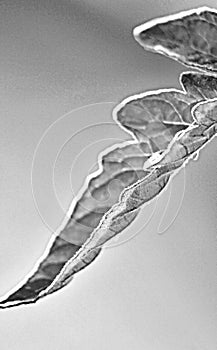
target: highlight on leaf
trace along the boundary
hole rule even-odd
[[[138,43],[144,47],[144,49],[162,54],[180,62],[185,65],[209,71],[217,72],[217,48],[216,44],[217,30],[217,11],[208,7],[201,7],[196,9],[184,11],[176,14],[163,17],[152,20],[144,24],[137,26],[134,30],[134,36]]]

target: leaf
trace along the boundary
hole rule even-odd
[[[149,96],[142,105],[150,102],[150,107],[152,119],[146,119],[146,125],[150,124],[155,117],[154,110],[156,114],[156,120],[165,123],[172,124],[172,133],[166,142],[167,146],[158,161],[156,154],[152,154],[151,143],[145,142],[145,136],[149,141],[149,131],[153,128],[145,129],[143,142],[128,141],[118,146],[117,145],[104,152],[99,159],[99,170],[90,176],[83,190],[71,207],[71,215],[64,229],[52,239],[48,247],[35,268],[18,287],[0,302],[0,309],[27,303],[32,303],[45,296],[65,286],[72,279],[74,274],[82,269],[92,262],[100,252],[103,244],[123,230],[134,220],[143,204],[149,201],[161,192],[169,180],[171,173],[180,167],[208,141],[214,136],[216,128],[216,121],[209,118],[215,105],[210,105],[209,114],[205,104],[199,107],[195,95],[194,76],[192,76],[192,84],[188,81],[186,73],[182,78],[182,84],[188,86],[190,97],[178,90],[164,91],[157,95]],[[174,118],[182,128],[177,130],[173,128]],[[193,105],[198,108],[194,108],[194,119],[190,111]],[[130,116],[136,126],[135,113]],[[151,137],[155,137],[157,129],[153,129]],[[151,102],[155,108],[151,109]],[[119,124],[125,120],[118,120]],[[205,79],[201,74],[200,78]]]
[[[63,230],[56,237],[52,238],[44,254],[35,268],[12,294],[9,292],[9,297],[2,301],[0,305],[5,307],[34,302],[46,294],[52,284],[52,291],[61,288],[70,281],[71,276],[62,279],[60,284],[56,283],[53,285],[54,280],[60,273],[69,259],[76,255],[76,254],[95,229],[104,215],[118,199],[120,194],[124,188],[144,177],[148,172],[143,169],[143,164],[150,156],[150,149],[146,143],[139,144],[133,141],[129,141],[106,150],[99,158],[99,170],[95,173],[91,175],[77,201],[75,200],[71,216]],[[90,261],[94,260],[102,248],[98,248],[94,253],[90,255]],[[139,211],[136,211],[128,220],[129,223],[134,220]]]
[[[215,98],[207,101],[203,101],[195,106],[192,111],[193,116],[196,121],[199,125],[203,126],[205,130],[204,130],[203,134],[207,136],[208,140],[208,141],[214,136],[216,136],[217,128],[217,98]]]
[[[133,96],[124,100],[118,105],[114,111],[114,117],[126,130],[131,132],[136,138],[140,142],[144,141],[148,142],[153,152],[166,149],[168,145],[176,133],[188,127],[193,121],[190,111],[193,104],[197,102],[195,98],[187,96],[184,92],[173,89],[161,90],[155,92],[147,92]]]
[[[210,141],[216,135],[217,131],[217,98],[212,100],[204,101],[200,102],[192,108],[192,114],[195,121],[189,128],[181,133],[175,137],[165,152],[164,158],[162,159],[160,163],[154,166],[166,167],[173,171],[183,165],[192,158],[198,151],[204,147],[206,143]]]
[[[188,159],[209,140],[213,137],[216,131],[216,121],[210,117],[215,106],[215,101],[211,105],[204,103],[198,106],[199,102],[216,97],[216,78],[209,75],[196,73],[182,73],[180,81],[185,91],[181,91],[173,89],[165,89],[133,96],[123,101],[114,111],[114,116],[119,125],[132,134],[138,141],[128,141],[118,146],[117,145],[104,152],[99,159],[99,170],[90,176],[80,194],[71,207],[71,215],[63,230],[52,239],[36,267],[18,287],[0,302],[0,307],[5,308],[21,304],[32,303],[68,284],[74,274],[90,264],[99,254],[104,243],[122,231],[136,218],[141,206],[159,194],[166,185],[173,171],[183,166]],[[190,112],[194,110],[194,118]]]
[[[183,87],[189,96],[190,96],[197,99],[198,101],[212,99],[217,97],[217,77],[215,76],[203,73],[195,72],[185,72],[181,74],[180,81]]]
[[[182,12],[176,14],[155,19],[139,26],[134,29],[134,38],[147,50],[159,53],[178,61],[185,65],[209,71],[217,71],[217,46],[216,42],[217,32],[217,11],[208,7],[203,7]]]
[[[62,280],[71,276],[89,264],[92,257],[103,244],[123,230],[131,219],[131,216],[145,203],[153,198],[160,193],[165,186],[169,178],[170,174],[184,166],[200,149],[216,135],[217,131],[217,99],[210,101],[202,102],[196,105],[192,112],[195,120],[200,124],[190,126],[180,134],[176,136],[169,146],[160,162],[152,167],[150,174],[140,180],[127,188],[122,193],[118,203],[113,206],[105,215],[99,226],[95,229],[90,237],[81,248],[77,256],[70,259],[58,277],[60,285]]]
[[[191,110],[195,104],[206,99],[217,97],[217,83],[214,77],[203,74],[192,73],[187,72],[182,74],[180,78],[180,82],[185,91],[173,89],[160,89],[156,91],[146,92],[132,96],[123,100],[114,110],[114,118],[125,130],[129,132],[140,142],[147,141],[153,153],[161,150],[165,150],[177,132],[186,129],[193,121]],[[205,91],[202,93],[203,87]],[[201,88],[199,87],[201,83]]]
[[[132,222],[141,206],[159,194],[165,186],[169,179],[171,173],[184,165],[188,159],[192,156],[210,140],[215,135],[217,128],[216,124],[217,122],[217,98],[213,102],[198,103],[193,110],[193,115],[197,125],[192,124],[188,128],[177,135],[170,144],[165,152],[163,157],[158,164],[151,167],[149,172],[140,173],[141,169],[141,161],[147,160],[148,155],[144,155],[144,148],[141,152],[141,145],[137,144],[127,145],[121,148],[112,151],[103,157],[104,171],[106,171],[105,163],[111,171],[109,164],[116,164],[120,162],[127,165],[128,170],[129,164],[133,159],[133,166],[137,165],[140,176],[138,176],[137,181],[133,180],[131,185],[127,182],[128,187],[122,191],[118,202],[112,206],[110,210],[106,211],[99,223],[92,231],[88,239],[86,236],[83,242],[75,240],[74,231],[70,231],[72,228],[76,228],[77,222],[75,219],[75,227],[73,227],[72,221],[73,215],[60,237],[64,243],[61,250],[59,250],[59,243],[55,245],[55,241],[47,257],[41,264],[34,275],[17,291],[1,302],[0,307],[8,307],[20,304],[33,302],[40,298],[61,288],[71,280],[73,275],[88,265],[99,253],[102,245],[120,232]],[[61,259],[63,259],[64,264],[55,275],[51,274],[52,269],[49,269],[49,273],[45,268],[53,263],[55,269]],[[71,257],[65,253],[64,245],[75,248]],[[43,286],[45,275],[50,283],[44,287],[40,294],[42,284]],[[103,186],[110,176],[109,170],[105,177],[106,181],[98,182]],[[91,181],[96,181],[98,177],[94,177],[89,182],[88,188],[91,188]],[[136,153],[139,161],[137,162],[135,155]],[[92,189],[93,191],[97,188],[93,185]],[[112,179],[115,174],[112,170]],[[131,151],[134,156],[131,159]],[[102,172],[102,177],[106,174]],[[66,236],[71,232],[71,236]],[[123,167],[120,172],[123,173]],[[103,207],[99,205],[100,210]]]
[[[114,118],[125,130],[129,132],[140,142],[147,141],[153,153],[161,150],[165,150],[177,132],[186,129],[193,121],[191,110],[194,105],[199,102],[217,97],[217,77],[203,73],[185,72],[180,75],[180,83],[184,91],[173,89],[160,89],[156,91],[150,91],[138,94],[124,99],[114,110],[113,114]]]

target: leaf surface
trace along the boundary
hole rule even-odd
[[[184,91],[173,89],[160,89],[156,91],[150,91],[135,95],[125,99],[114,109],[114,118],[125,130],[129,132],[140,142],[147,141],[153,153],[154,152],[165,150],[177,132],[186,129],[193,121],[191,110],[194,105],[205,100],[216,98],[217,94],[217,77],[205,73],[189,72],[183,72],[180,77],[180,83]]]
[[[184,92],[173,89],[166,89],[153,92],[148,92],[133,96],[122,101],[114,110],[114,118],[122,125],[124,129],[133,134],[139,142],[148,142],[153,153],[161,150],[165,150],[177,132],[186,129],[193,121],[191,110],[192,106],[198,102],[197,98],[193,96],[189,96]]]
[[[187,94],[192,98],[194,98],[199,102],[205,100],[213,99],[216,98],[217,94],[217,77],[209,74],[196,72],[183,72],[180,77],[180,81]]]
[[[147,50],[162,54],[176,60],[185,65],[198,68],[203,70],[217,72],[217,46],[216,42],[217,34],[217,10],[206,7],[199,8],[152,20],[135,28],[134,31],[134,38]]]
[[[142,205],[158,195],[163,190],[169,179],[171,173],[178,170],[182,167],[201,149],[217,134],[217,99],[198,103],[193,110],[193,115],[197,124],[192,125],[174,138],[168,148],[165,152],[164,156],[157,165],[154,165],[150,168],[151,172],[146,176],[134,184],[125,189],[120,196],[119,202],[112,207],[105,215],[102,221],[82,247],[77,256],[69,260],[58,278],[61,285],[61,279],[69,277],[76,273],[90,263],[92,255],[108,240],[115,236],[125,228],[131,220],[133,215]]]
[[[11,306],[26,303],[34,302],[47,292],[55,279],[61,272],[68,260],[75,256],[81,247],[90,236],[93,231],[98,225],[103,216],[118,200],[120,193],[127,187],[146,175],[147,171],[143,170],[143,164],[151,155],[149,147],[146,143],[142,143],[138,144],[133,141],[129,141],[105,151],[100,157],[99,162],[100,166],[98,171],[91,175],[84,187],[78,199],[74,201],[74,206],[70,218],[62,231],[54,239],[52,238],[46,251],[34,270],[30,273],[28,278],[3,302],[0,305]],[[61,280],[61,284],[56,283],[53,291],[62,287],[71,280],[70,276]],[[93,261],[100,251],[100,247],[90,255],[90,260]],[[136,211],[128,220],[129,223],[134,220],[139,211]]]

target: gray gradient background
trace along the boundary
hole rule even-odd
[[[132,39],[132,28],[138,24],[155,17],[202,5],[215,6],[217,1],[178,1],[80,0],[49,1],[45,0],[0,1],[0,25],[1,75],[0,80],[1,102],[1,124],[0,131],[1,159],[0,206],[1,224],[0,247],[0,294],[4,294],[27,274],[43,251],[51,234],[39,215],[34,203],[31,186],[31,167],[34,150],[45,130],[62,115],[76,108],[110,100],[115,104],[105,104],[84,108],[84,112],[75,112],[57,123],[40,147],[33,176],[34,185],[40,208],[46,222],[54,229],[58,226],[73,196],[69,188],[69,174],[74,158],[82,151],[72,169],[71,178],[74,192],[78,191],[91,167],[96,161],[98,152],[115,142],[111,138],[121,140],[130,138],[112,124],[106,129],[104,124],[81,133],[80,137],[73,139],[62,152],[56,167],[56,188],[64,210],[58,206],[51,189],[51,165],[60,146],[75,132],[91,124],[111,122],[110,108],[126,96],[147,90],[165,87],[178,87],[178,74],[186,69],[177,63],[161,56],[146,52]],[[216,174],[216,139],[202,151],[198,161],[190,163],[186,170],[186,187],[183,202],[175,221],[163,235],[157,235],[157,229],[166,201],[166,193],[160,199],[153,218],[140,234],[128,242],[112,249],[108,249],[88,268],[80,273],[68,287],[33,306],[17,308],[0,312],[0,346],[2,350],[29,349],[61,349],[102,350],[106,349],[195,350],[215,350],[217,346],[217,286],[216,195],[217,191]],[[170,205],[170,211],[180,194],[181,174],[174,181],[174,192]],[[146,208],[137,220],[127,231],[129,236],[144,224]]]

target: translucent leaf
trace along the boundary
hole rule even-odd
[[[122,101],[114,110],[114,118],[124,129],[133,134],[139,142],[146,141],[150,146],[152,152],[156,152],[160,150],[165,150],[177,132],[186,129],[193,121],[191,113],[191,108],[197,103],[203,100],[215,97],[217,96],[216,89],[211,90],[214,84],[216,88],[216,83],[213,77],[194,73],[185,73],[181,75],[180,82],[186,91],[182,91],[174,89],[162,89],[155,91],[147,92],[132,96]],[[208,83],[203,95],[200,88],[196,84],[200,85],[200,81],[203,84]]]
[[[96,251],[108,240],[115,236],[127,226],[135,212],[145,203],[160,193],[168,181],[170,174],[184,166],[201,148],[216,135],[217,129],[217,99],[214,100],[197,104],[193,110],[193,114],[195,119],[199,124],[192,125],[180,134],[172,141],[160,162],[156,165],[150,168],[150,174],[140,180],[136,183],[124,190],[120,197],[119,202],[112,207],[105,215],[103,219],[90,237],[81,248],[78,255],[69,260],[58,278],[61,286],[61,280],[72,275],[89,264]]]
[[[216,129],[216,121],[212,112],[216,104],[215,100],[210,104],[198,104],[192,89],[194,84],[192,79],[192,84],[188,84],[190,97],[180,91],[165,91],[157,98],[150,99],[154,106],[151,121],[156,113],[156,120],[170,124],[175,120],[182,128],[177,130],[173,128],[172,137],[166,140],[167,147],[159,158],[152,154],[151,143],[144,142],[129,141],[105,151],[99,159],[100,166],[98,171],[89,177],[84,189],[74,202],[70,211],[71,215],[64,229],[52,239],[48,247],[35,268],[18,287],[0,302],[0,307],[4,308],[26,303],[31,303],[63,287],[72,279],[74,274],[82,269],[92,262],[100,252],[102,245],[123,230],[135,219],[141,206],[159,194],[165,186],[174,170],[179,168],[214,136]],[[144,133],[147,139],[151,129],[153,139],[158,129],[148,128],[148,134]],[[169,114],[171,103],[173,112],[173,117]],[[191,109],[194,104],[194,120],[191,113]],[[134,113],[131,118],[136,120]],[[119,119],[119,123],[124,121]]]
[[[30,273],[26,280],[20,284],[20,286],[0,305],[11,306],[25,303],[34,302],[43,295],[47,293],[47,291],[66,264],[68,260],[74,256],[89,237],[93,231],[97,226],[105,213],[118,201],[119,196],[123,189],[134,183],[147,174],[147,171],[143,170],[143,164],[150,156],[150,149],[146,143],[137,143],[128,141],[118,146],[112,147],[101,155],[99,161],[101,165],[98,171],[90,176],[81,193],[78,199],[74,201],[74,207],[70,218],[64,229],[50,242],[49,246],[34,271]],[[69,282],[71,276],[61,279],[61,286],[58,283],[53,286],[53,291],[61,287]],[[91,262],[99,253],[101,248],[97,248],[90,257]],[[137,216],[138,210],[128,220],[129,223]]]
[[[215,9],[211,9],[207,7],[203,7],[178,13],[177,14],[155,19],[139,26],[134,29],[134,38],[147,50],[160,53],[176,60],[188,66],[196,67],[203,70],[213,71],[217,71],[217,46],[216,42],[217,32],[217,13]]]
[[[187,128],[193,121],[191,110],[194,105],[201,101],[217,97],[217,77],[203,73],[191,72],[186,72],[181,74],[180,81],[182,87],[184,91],[173,89],[160,89],[156,91],[149,91],[126,98],[115,108],[113,114],[115,119],[124,129],[132,134],[139,142],[144,141],[148,142],[150,149],[155,152],[166,149],[168,145],[176,134],[178,132]]]

